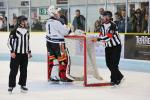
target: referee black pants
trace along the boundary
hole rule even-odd
[[[11,58],[10,64],[10,68],[9,81],[9,87],[15,87],[16,85],[16,78],[18,71],[19,67],[20,68],[20,72],[19,83],[18,84],[22,86],[26,86],[27,74],[28,59],[28,54],[16,54],[16,58]]]
[[[110,47],[106,47],[105,50],[106,64],[109,69],[111,73],[110,79],[111,77],[111,82],[116,82],[122,79],[123,77],[122,73],[119,71],[119,65],[118,67],[119,64],[121,52],[121,45],[117,45],[119,46]]]

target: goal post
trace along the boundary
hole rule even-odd
[[[70,71],[66,73],[73,77],[75,81],[83,81],[84,86],[87,87],[104,86],[111,86],[112,84],[108,82],[104,82],[102,77],[99,74],[99,72],[96,64],[96,60],[95,47],[94,43],[92,42],[90,37],[88,37],[85,35],[68,35],[70,36],[65,36],[65,43],[68,53],[69,51],[68,56],[69,56],[68,58],[70,59],[68,64],[70,64],[69,69],[67,71],[69,70]],[[89,82],[89,81],[93,81],[94,82]],[[78,63],[83,62],[80,64]],[[79,68],[77,67],[80,66]],[[78,76],[77,74],[78,72]]]

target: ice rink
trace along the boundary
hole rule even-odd
[[[47,76],[46,53],[44,34],[31,35],[31,47],[33,54],[33,58],[30,60],[28,68],[28,78],[27,87],[29,88],[29,92],[27,93],[20,93],[20,89],[18,85],[11,96],[7,91],[8,87],[9,63],[9,51],[7,47],[7,42],[8,34],[6,33],[4,34],[0,34],[0,44],[1,42],[0,51],[0,100],[150,100],[150,61],[128,60],[126,60],[122,59],[120,63],[120,67],[122,71],[126,78],[125,79],[124,83],[117,87],[83,87],[82,83],[77,82],[70,84],[56,84],[58,85],[51,84],[47,82]],[[107,80],[109,80],[109,76],[110,74],[108,70],[105,66],[104,58],[98,58],[102,61],[100,61],[102,68],[99,68],[100,73],[104,75],[101,75]]]

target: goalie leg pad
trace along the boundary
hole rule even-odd
[[[48,74],[49,78],[51,77],[51,73],[54,63],[53,65],[53,60],[52,60],[48,62],[48,72],[49,76]]]
[[[59,73],[59,66],[57,65],[59,65],[57,60],[54,60],[54,64],[51,72],[51,79],[58,80],[60,80]]]
[[[67,64],[67,60],[62,61],[64,62],[60,62],[59,68],[59,72],[60,80],[63,82],[73,82],[73,80],[67,77],[66,74]]]
[[[67,64],[67,59],[59,62],[59,75],[61,79],[65,79],[66,78],[66,74]]]
[[[51,55],[53,56],[48,56],[48,79],[50,80],[52,69],[54,65],[53,61],[55,58],[55,56]]]

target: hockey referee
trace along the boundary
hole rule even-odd
[[[16,28],[13,29],[10,33],[8,41],[8,46],[10,50],[11,54],[10,66],[9,83],[9,87],[8,92],[12,92],[14,87],[16,86],[16,78],[18,71],[19,68],[20,70],[20,76],[18,84],[21,86],[21,91],[23,92],[27,92],[28,90],[28,88],[26,88],[27,73],[28,59],[32,57],[31,54],[30,46],[29,41],[30,38],[29,33],[27,29],[28,24],[26,23],[28,22],[26,17],[24,16],[19,16],[18,19]]]
[[[100,34],[98,38],[92,40],[95,41],[100,41],[104,43],[106,48],[105,49],[106,64],[109,69],[111,73],[110,79],[111,77],[111,83],[114,85],[119,85],[122,80],[124,76],[122,74],[119,70],[119,66],[118,66],[119,64],[121,52],[121,47],[122,49],[120,37],[118,33],[117,27],[112,20],[112,12],[108,11],[104,11],[103,18],[103,24],[101,26],[100,30]]]

